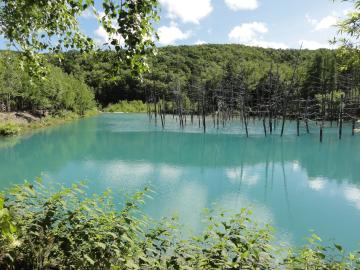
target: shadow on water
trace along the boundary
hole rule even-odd
[[[99,192],[109,187],[127,192],[134,192],[149,184],[156,192],[155,198],[146,204],[145,211],[156,219],[178,213],[182,221],[194,230],[201,229],[201,212],[206,207],[210,207],[215,203],[223,209],[237,211],[242,207],[251,207],[254,212],[254,218],[261,222],[269,222],[277,227],[281,240],[290,244],[299,244],[312,228],[325,238],[335,238],[346,246],[351,247],[360,241],[358,230],[360,226],[360,137],[344,136],[342,141],[337,140],[336,129],[328,133],[320,145],[317,134],[299,136],[289,135],[282,138],[276,135],[265,137],[260,134],[252,136],[248,139],[244,136],[228,130],[223,134],[221,130],[203,134],[195,128],[182,131],[172,126],[163,133],[160,128],[148,123],[145,115],[103,115],[37,133],[29,137],[16,139],[16,142],[0,149],[0,187],[4,188],[15,183],[22,183],[24,179],[32,180],[40,176],[47,180],[55,180],[68,183],[84,180],[88,180],[90,191]],[[0,139],[0,143],[7,144]]]

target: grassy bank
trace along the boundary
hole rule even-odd
[[[0,269],[117,269],[121,270],[130,269],[205,269],[253,269],[266,270],[270,269],[345,270],[354,270],[360,267],[359,252],[346,253],[340,245],[323,246],[319,237],[313,234],[309,240],[309,244],[301,248],[285,249],[274,242],[273,231],[269,226],[259,225],[252,221],[250,212],[245,209],[232,216],[209,212],[203,216],[207,226],[203,233],[186,238],[182,235],[180,226],[174,218],[165,219],[158,222],[151,221],[139,211],[148,191],[136,193],[131,199],[120,198],[122,205],[115,205],[111,191],[101,195],[86,196],[86,189],[80,185],[74,185],[70,188],[62,188],[56,187],[51,191],[40,183],[16,186],[0,195]]]
[[[95,109],[86,111],[84,115],[80,115],[76,113],[67,111],[60,112],[54,115],[50,115],[31,122],[27,122],[12,120],[7,120],[0,124],[0,136],[10,136],[22,134],[34,130],[57,125],[62,124],[80,119],[80,118],[92,116],[98,114],[98,111]]]

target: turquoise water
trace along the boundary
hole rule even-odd
[[[177,120],[168,117],[165,131],[149,122],[146,115],[124,114],[104,114],[96,117],[41,131],[34,134],[18,138],[0,139],[0,189],[15,183],[21,183],[26,179],[31,181],[40,176],[46,181],[55,180],[65,184],[87,180],[90,191],[99,192],[110,187],[115,191],[135,192],[149,185],[156,192],[143,209],[154,218],[178,214],[182,223],[195,232],[202,229],[202,212],[207,206],[236,211],[243,207],[250,207],[257,221],[270,223],[276,227],[279,240],[290,245],[301,245],[312,229],[325,240],[335,241],[350,249],[355,248],[360,239],[360,135],[352,137],[349,128],[345,127],[343,139],[338,141],[336,127],[326,129],[323,144],[319,143],[318,128],[311,127],[312,134],[296,137],[294,124],[287,124],[286,136],[281,138],[277,135],[264,137],[261,123],[251,122],[249,139],[244,136],[242,127],[238,119],[221,129],[213,128],[211,119],[208,120],[208,132],[204,135],[196,122],[183,130],[178,128]]]

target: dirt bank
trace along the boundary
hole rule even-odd
[[[24,125],[35,122],[39,121],[41,118],[38,117],[31,114],[27,112],[14,112],[6,113],[0,112],[0,123],[5,123],[10,122],[16,124]]]

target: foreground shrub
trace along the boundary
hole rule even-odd
[[[341,247],[336,245],[337,257],[317,244],[319,239],[314,235],[309,246],[296,251],[290,251],[286,259],[278,255],[281,250],[272,245],[271,229],[267,226],[259,226],[251,221],[248,210],[243,209],[239,214],[229,217],[222,215],[216,218],[209,215],[207,219],[208,226],[201,235],[185,238],[181,233],[175,219],[165,219],[158,223],[152,222],[138,211],[148,190],[137,193],[129,199],[120,198],[121,204],[115,204],[110,191],[100,195],[86,196],[84,187],[76,184],[71,188],[61,188],[57,191],[50,191],[39,183],[34,186],[27,184],[15,187],[0,196],[0,269],[174,269],[320,269],[355,269],[360,266],[358,252],[346,256]]]
[[[19,125],[12,123],[0,123],[0,136],[8,136],[15,135],[19,133],[21,129]]]

